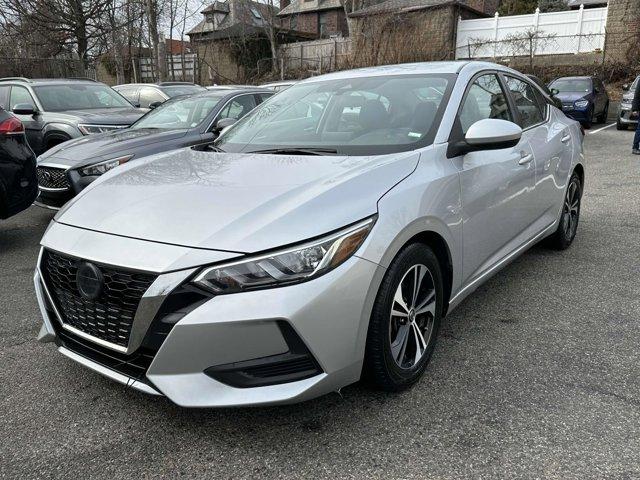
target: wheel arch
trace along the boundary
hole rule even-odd
[[[411,244],[420,243],[429,247],[433,250],[439,263],[443,279],[443,295],[444,299],[443,316],[447,313],[453,285],[453,262],[450,248],[443,236],[432,230],[425,230],[414,235],[403,245],[401,250]]]
[[[581,163],[577,163],[574,168],[573,172],[576,173],[579,177],[581,186],[584,190],[585,174],[584,167]]]

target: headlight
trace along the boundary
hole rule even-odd
[[[632,103],[623,103],[625,102],[621,103],[621,109],[626,110],[631,110],[632,106]]]
[[[587,100],[579,100],[574,103],[575,107],[579,108],[583,108],[588,106],[589,105],[589,101]]]
[[[89,135],[94,134],[103,133],[124,128],[127,126],[100,125],[79,124],[78,128],[83,135]]]
[[[101,175],[114,168],[129,161],[135,155],[128,155],[108,160],[95,164],[84,167],[79,170],[80,175],[85,176],[97,176]]]
[[[193,283],[217,294],[225,294],[265,288],[270,288],[303,282],[320,276],[335,268],[352,256],[361,245],[376,221],[373,217],[348,228],[315,241],[269,254],[207,268],[196,276]]]

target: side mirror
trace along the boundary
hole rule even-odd
[[[39,112],[37,110],[32,104],[25,103],[23,104],[17,104],[13,107],[12,111],[14,114],[21,115],[34,115]]]
[[[630,85],[628,84],[623,84],[622,86],[622,90],[625,91],[629,91],[630,89]]]
[[[149,107],[150,109],[154,109],[160,106],[164,102],[159,101],[154,102],[150,103]]]
[[[476,151],[505,149],[515,147],[519,142],[522,135],[522,128],[513,122],[497,119],[484,119],[476,122],[469,128],[463,140],[454,144],[449,146],[449,156],[457,156]]]
[[[237,122],[237,119],[233,118],[224,118],[217,121],[214,126],[214,131],[219,133],[223,130],[233,125]]]
[[[553,96],[555,96],[559,94],[560,93],[558,89],[554,88],[553,87],[550,91]]]

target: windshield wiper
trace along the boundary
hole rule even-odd
[[[337,150],[329,148],[301,147],[290,147],[288,148],[278,148],[261,150],[251,151],[246,153],[271,154],[286,154],[309,155],[330,155],[337,154]]]

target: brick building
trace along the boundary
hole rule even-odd
[[[340,0],[281,0],[281,10],[278,15],[282,20],[282,25],[292,30],[300,31],[312,34],[319,38],[327,38],[333,36],[348,36],[348,28],[345,12]]]
[[[420,61],[435,61],[455,58],[455,49],[458,18],[467,19],[488,17],[488,13],[477,10],[461,0],[389,0],[355,12],[348,16],[352,22],[353,50],[358,52],[356,60],[363,65],[376,65]],[[490,8],[488,0],[483,6]]]
[[[609,0],[608,7],[605,47],[605,59],[609,62],[617,62],[625,64],[637,65],[640,64],[640,52],[638,48],[640,44],[640,0]]]
[[[188,34],[193,49],[197,52],[200,67],[199,82],[204,85],[232,83],[244,83],[261,69],[270,70],[271,54],[268,33],[272,27],[279,43],[315,38],[311,35],[294,32],[283,26],[278,16],[279,8],[265,3],[249,0],[227,0],[225,1],[216,1],[201,11],[204,17]]]

